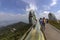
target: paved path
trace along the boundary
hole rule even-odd
[[[57,29],[53,26],[49,24],[46,24],[45,35],[47,39],[48,40],[60,40],[60,30]]]
[[[40,26],[39,25],[41,24],[37,23],[35,29],[32,28],[32,29],[29,34],[26,38],[25,40],[44,40],[44,37],[40,29]]]

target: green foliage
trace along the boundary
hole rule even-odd
[[[48,22],[60,30],[60,23],[57,23],[57,21],[48,20],[50,21]]]
[[[7,27],[0,28],[1,29],[0,32],[0,40],[15,40],[20,39],[25,32],[30,28],[30,25],[22,22],[18,22],[20,23],[16,23],[11,25],[5,26]],[[13,32],[11,31],[13,27],[14,28],[17,30]]]

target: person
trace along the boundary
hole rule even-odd
[[[42,25],[42,21],[43,21],[41,17],[39,20],[41,27]]]
[[[41,27],[40,29],[42,30],[43,29],[42,25],[43,26],[42,24],[43,20],[41,17],[39,20]]]
[[[44,16],[43,19],[42,24],[43,30],[42,28],[43,32],[45,29],[45,25],[46,21]]]
[[[46,19],[46,23],[48,23],[48,19]]]

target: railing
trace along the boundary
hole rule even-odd
[[[27,36],[28,36],[34,25],[35,25],[37,24],[35,24],[31,26],[29,30],[28,28],[28,31],[24,34],[20,40],[25,40]],[[41,39],[43,40],[47,40],[46,39],[44,34],[40,29],[41,33],[40,35],[42,35]],[[35,27],[36,27],[37,26],[35,26]]]
[[[20,40],[25,40],[25,39],[31,30],[34,25],[33,25],[29,28],[31,29],[27,29],[29,30],[24,34]]]
[[[31,30],[36,24],[35,20],[32,18],[32,26],[31,26],[29,30],[28,28],[28,31],[22,36],[21,40],[25,40],[25,39]]]

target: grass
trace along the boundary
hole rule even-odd
[[[49,20],[49,23],[54,26],[58,29],[60,30],[60,23],[56,23],[58,22],[56,21]]]

